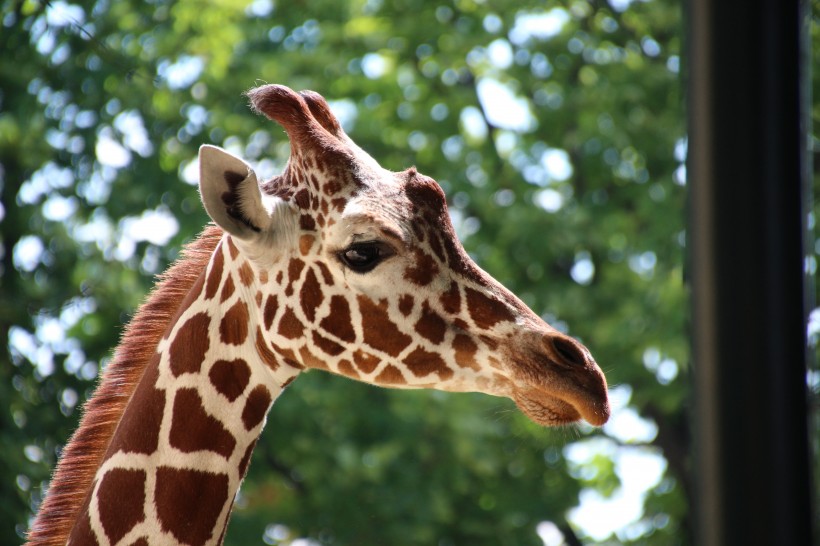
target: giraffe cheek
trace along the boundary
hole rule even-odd
[[[415,325],[416,332],[428,340],[435,344],[440,344],[444,340],[447,327],[445,320],[429,307],[428,303],[425,301],[422,307],[422,312],[420,317]]]
[[[343,296],[333,295],[330,300],[330,313],[325,318],[321,320],[319,326],[326,332],[333,335],[342,340],[351,343],[355,342],[356,338],[355,331],[353,327],[349,304]]]
[[[300,304],[306,318],[311,322],[315,320],[317,308],[322,304],[324,297],[322,293],[322,289],[312,267],[308,269],[305,275],[305,279],[300,290]]]
[[[476,356],[478,349],[477,345],[469,336],[462,334],[457,334],[453,340],[453,348],[455,355],[455,359],[457,364],[462,367],[480,371],[480,367],[476,360]]]
[[[429,352],[421,348],[417,348],[404,359],[404,363],[414,376],[421,378],[425,377],[433,373],[437,373],[440,380],[445,381],[451,378],[454,373],[446,364],[438,354]]]
[[[398,327],[391,321],[385,306],[376,304],[366,297],[358,296],[359,307],[362,317],[362,328],[364,335],[364,342],[368,345],[391,356],[396,357],[408,346],[412,343],[412,338],[400,331]]]
[[[467,305],[470,316],[478,327],[485,330],[492,328],[496,324],[503,321],[514,322],[515,318],[506,305],[499,301],[489,297],[478,291],[468,287],[465,290]]]

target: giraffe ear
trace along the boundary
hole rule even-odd
[[[199,148],[200,182],[200,193],[205,209],[213,221],[227,232],[241,239],[249,239],[269,227],[271,222],[270,214],[262,202],[262,196],[254,170],[243,160],[216,146],[204,145]]]

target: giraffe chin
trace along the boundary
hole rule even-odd
[[[593,426],[601,426],[609,419],[609,407],[598,408],[585,405],[574,405],[570,402],[546,393],[539,389],[531,388],[524,391],[517,391],[512,398],[522,412],[535,423],[544,426],[559,426],[571,424],[583,419]]]

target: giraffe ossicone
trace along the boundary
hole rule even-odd
[[[205,208],[213,221],[166,273],[132,321],[61,460],[29,536],[30,544],[148,545],[221,543],[232,505],[269,409],[281,390],[306,369],[321,369],[380,386],[481,392],[511,398],[536,424],[561,425],[583,419],[596,426],[606,422],[610,412],[605,377],[584,345],[554,329],[474,263],[459,244],[449,218],[445,197],[437,183],[414,169],[394,173],[383,168],[346,135],[322,96],[308,90],[298,93],[280,85],[266,85],[247,92],[253,108],[283,126],[292,145],[289,161],[281,174],[261,183],[250,164],[213,145],[200,148],[200,192]]]

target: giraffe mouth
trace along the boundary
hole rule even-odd
[[[600,426],[607,422],[610,412],[608,400],[598,401],[581,400],[576,397],[572,400],[565,399],[546,392],[542,389],[533,387],[522,390],[516,390],[513,399],[521,411],[537,424],[544,426],[559,426],[574,423],[582,419],[594,426]]]
[[[572,423],[581,419],[581,414],[570,404],[559,399],[551,397],[533,389],[526,392],[516,392],[514,400],[521,411],[528,417],[537,424],[544,426],[558,426]]]
[[[562,426],[583,420],[596,427],[604,425],[608,421],[611,411],[606,377],[588,350],[577,341],[546,326],[540,329],[535,328],[521,337],[511,336],[509,345],[505,347],[511,391],[508,395],[525,415],[537,424],[544,426]]]

